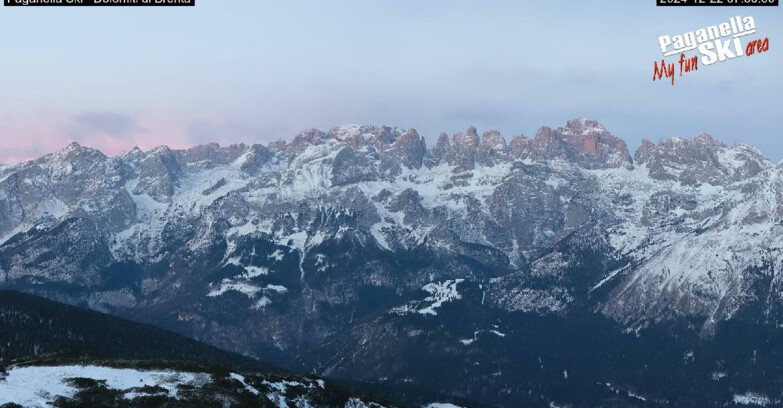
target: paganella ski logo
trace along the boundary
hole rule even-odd
[[[658,41],[663,57],[659,62],[655,60],[653,80],[661,80],[664,76],[670,79],[673,86],[675,77],[675,64],[679,67],[679,77],[685,73],[697,70],[700,64],[706,66],[740,57],[768,51],[769,47],[769,38],[751,40],[743,45],[743,37],[757,33],[754,17],[750,16],[745,17],[737,16],[722,23],[682,34],[659,36]],[[665,57],[678,56],[677,62],[667,63]],[[696,55],[687,55],[694,50]]]

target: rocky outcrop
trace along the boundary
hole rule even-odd
[[[456,167],[457,172],[473,169],[476,162],[476,158],[478,151],[480,140],[475,127],[471,126],[465,133],[460,132],[455,134],[452,139],[450,153],[447,157],[447,161],[452,165]]]
[[[290,149],[296,152],[300,152],[304,150],[309,146],[316,146],[322,144],[329,138],[328,134],[317,129],[309,129],[301,132],[296,136],[294,138],[290,144]]]
[[[540,161],[544,162],[558,159],[563,160],[568,160],[568,153],[561,134],[557,130],[544,126],[539,129],[530,144],[528,151],[521,154],[520,158],[529,158],[535,161]]]
[[[509,149],[512,156],[516,159],[522,159],[526,157],[526,153],[530,150],[531,140],[523,135],[518,135],[513,137],[509,145]]]
[[[515,158],[544,162],[556,160],[566,161],[586,169],[625,168],[632,168],[632,161],[624,141],[612,135],[598,122],[591,120],[579,118],[567,122],[566,126],[555,129],[546,126],[539,129],[533,139],[529,140],[521,136],[512,140],[511,151]]]
[[[507,162],[512,158],[508,145],[502,135],[496,130],[485,131],[480,138],[477,129],[472,125],[465,133],[460,132],[454,135],[450,142],[446,134],[441,134],[434,148],[429,152],[430,160],[435,163],[445,162],[455,167],[456,171],[460,172],[470,170],[477,166],[483,166],[490,167],[500,163]]]
[[[506,141],[497,130],[491,130],[483,133],[480,143],[476,159],[477,159],[477,163],[483,166],[492,166],[499,163],[507,162],[511,157]]]
[[[442,163],[446,163],[447,159],[451,153],[451,145],[449,137],[446,133],[440,133],[435,145],[432,149],[430,149],[424,161],[431,167]]]
[[[643,164],[647,162],[653,151],[656,145],[648,139],[644,138],[641,143],[640,147],[637,150],[634,155],[634,162],[637,164]]]
[[[168,202],[173,194],[175,189],[179,184],[179,179],[183,171],[178,160],[177,155],[171,149],[166,146],[162,146],[153,150],[150,154],[146,155],[136,166],[138,173],[138,180],[132,190],[132,194],[137,195],[145,194],[159,202]]]
[[[582,118],[567,121],[565,128],[559,128],[558,133],[562,135],[562,139],[567,147],[569,158],[577,163],[580,167],[591,169],[614,168],[632,168],[632,161],[626,145],[623,140],[612,135],[598,121]]]
[[[427,149],[425,141],[414,129],[410,129],[401,133],[388,148],[382,153],[381,157],[394,164],[391,166],[395,168],[402,166],[411,169],[417,169],[421,167],[425,156],[427,153]]]
[[[238,158],[234,163],[238,164],[242,170],[250,174],[256,174],[262,170],[263,166],[271,160],[273,156],[272,152],[265,146],[259,144],[255,144],[249,147],[246,153]]]
[[[713,185],[723,185],[729,182],[744,179],[756,175],[769,165],[760,153],[753,148],[740,144],[729,150],[724,142],[713,139],[709,134],[701,134],[691,139],[683,139],[678,137],[662,140],[656,145],[645,139],[635,155],[638,162],[646,164],[650,177],[662,180],[675,180],[686,185],[699,185],[705,183]]]

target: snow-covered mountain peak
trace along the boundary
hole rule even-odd
[[[566,125],[563,132],[567,134],[572,133],[578,134],[589,133],[603,133],[607,131],[604,125],[595,120],[582,117],[578,117],[567,121]]]
[[[707,133],[703,132],[693,138],[692,141],[695,143],[702,144],[710,146],[715,146],[721,148],[727,147],[726,143],[720,140],[715,139]]]
[[[72,142],[58,151],[49,155],[43,157],[40,159],[46,159],[54,161],[62,161],[75,162],[81,160],[101,159],[106,157],[101,151],[91,148],[83,146],[76,142]]]

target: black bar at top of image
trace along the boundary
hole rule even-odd
[[[91,6],[118,7],[132,7],[169,6],[195,6],[196,0],[2,0],[4,6],[35,7],[68,7]]]
[[[781,0],[655,0],[657,6],[709,6],[715,7],[726,6],[739,6],[743,7],[764,6],[778,6],[780,1]]]

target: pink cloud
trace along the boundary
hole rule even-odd
[[[267,143],[274,140],[290,138],[296,132],[285,126],[260,126],[252,124],[212,117],[182,118],[171,116],[149,116],[137,117],[114,112],[88,112],[76,115],[48,114],[24,115],[0,115],[0,163],[11,164],[36,158],[56,151],[75,141],[82,145],[100,150],[108,155],[115,155],[137,146],[143,150],[148,150],[161,145],[166,145],[174,149],[182,149],[205,143],[216,142],[224,145],[234,143]]]
[[[175,149],[187,148],[193,145],[186,132],[184,123],[171,120],[149,118],[136,121],[139,129],[135,133],[117,135],[101,129],[94,129],[83,131],[72,138],[82,145],[98,149],[108,155],[113,155],[130,150],[134,147],[138,147],[145,151],[164,144]]]
[[[127,132],[120,132],[110,127],[91,126],[70,116],[41,114],[28,116],[10,115],[0,116],[0,163],[12,164],[36,158],[59,150],[74,141],[82,145],[100,150],[108,155],[115,155],[137,146],[145,151],[164,144],[176,149],[186,148],[194,145],[187,133],[187,125],[185,121],[173,119],[153,118],[134,119],[134,128]]]
[[[57,125],[53,123],[52,118],[41,115],[29,117],[22,117],[15,115],[7,115],[0,118],[0,163],[8,164],[30,159],[48,153],[55,151],[72,141],[57,131]]]

